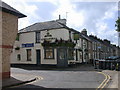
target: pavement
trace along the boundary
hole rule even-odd
[[[113,71],[115,70],[111,71],[113,70],[105,70],[102,72],[110,76],[111,77],[110,82],[107,87],[108,88],[113,88],[111,89],[115,88],[113,89],[118,88],[118,77],[119,73],[118,75],[119,72],[117,71]]]
[[[37,77],[31,75],[27,76],[23,74],[20,74],[12,73],[10,78],[4,79],[0,82],[2,82],[2,89],[4,89],[16,86],[28,83],[32,82],[38,79],[37,78]]]

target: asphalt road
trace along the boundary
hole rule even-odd
[[[33,76],[31,77],[36,77],[36,76],[44,78],[42,80],[38,80],[35,82],[16,87],[14,88],[97,88],[102,82],[105,78],[105,76],[99,73],[96,72],[98,71],[76,71],[72,70],[70,71],[54,70],[56,71],[52,70],[53,71],[47,70],[27,70],[16,68],[11,68],[11,73],[12,71],[13,76],[17,74],[18,76],[15,76],[16,79],[23,80],[25,79],[25,77],[29,77]],[[23,75],[22,74],[26,76],[24,77],[19,79],[19,75]]]

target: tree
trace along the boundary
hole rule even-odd
[[[116,22],[115,27],[117,27],[116,31],[120,32],[120,18],[119,16]]]

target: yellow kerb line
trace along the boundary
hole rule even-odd
[[[97,72],[101,74],[102,74],[106,77],[102,83],[100,84],[96,90],[100,89],[101,90],[103,87],[104,89],[104,87],[108,82],[110,79],[110,76],[105,74],[101,72]],[[108,76],[109,78],[109,79],[107,78]],[[108,80],[107,81],[107,79],[108,79]]]
[[[42,80],[44,78],[40,76],[36,76],[32,75],[30,76],[34,76],[36,80],[28,83],[23,84],[15,86],[12,86],[9,88],[13,87],[11,88],[16,87],[23,86],[29,84],[36,82],[37,82],[37,80]],[[24,73],[23,75],[25,75]]]
[[[104,88],[109,81],[110,79],[110,77],[111,76],[107,75],[108,79],[105,83],[101,88]]]

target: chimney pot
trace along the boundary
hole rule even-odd
[[[61,15],[59,15],[59,21],[61,19]]]

